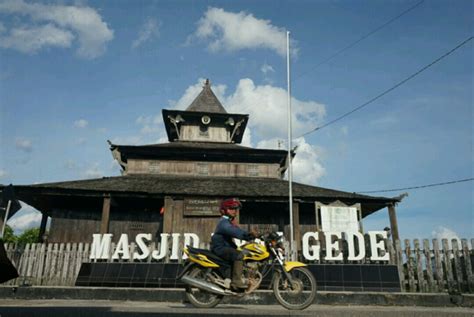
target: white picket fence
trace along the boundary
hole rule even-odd
[[[447,240],[441,240],[441,246],[438,240],[404,240],[403,245],[398,241],[394,246],[390,240],[386,240],[387,249],[389,250],[390,258],[389,264],[397,265],[400,278],[402,292],[421,292],[425,293],[438,292],[461,292],[474,293],[474,278],[471,259],[474,255],[474,239],[471,240],[471,247],[468,246],[467,240],[463,239],[460,246],[457,240],[452,240],[450,248]],[[90,250],[90,245],[86,243],[41,244],[28,244],[23,248],[13,244],[5,244],[7,255],[18,270],[20,277],[3,284],[6,285],[30,285],[73,286],[83,262],[92,262],[89,258]],[[159,243],[152,243],[150,246],[151,250],[159,250]],[[162,260],[166,263],[171,262],[169,256]],[[130,253],[133,254],[135,246],[132,242]],[[200,248],[209,248],[207,244],[201,243]],[[368,256],[362,263],[370,263]],[[116,249],[112,244],[111,253]],[[146,261],[153,261],[149,257]]]

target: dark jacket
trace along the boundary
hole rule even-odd
[[[237,226],[232,224],[230,218],[224,215],[219,222],[211,239],[211,251],[218,250],[225,247],[237,248],[236,244],[233,242],[232,238],[236,238],[242,240],[249,240],[253,237],[246,231],[241,229]]]

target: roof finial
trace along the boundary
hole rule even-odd
[[[210,87],[210,80],[208,79],[206,79],[205,84],[206,85],[202,88],[209,87]]]

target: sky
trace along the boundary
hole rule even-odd
[[[407,82],[363,108],[320,130],[300,137],[304,133],[341,116],[397,84],[473,35],[473,1],[467,1],[201,1],[52,1],[0,0],[0,183],[19,185],[83,179],[120,175],[118,164],[114,162],[107,143],[138,145],[168,142],[160,114],[162,109],[185,109],[200,91],[206,78],[228,112],[250,114],[250,119],[242,145],[260,148],[285,148],[287,144],[287,111],[286,30],[290,31],[291,85],[294,146],[298,145],[294,166],[295,181],[318,186],[353,192],[401,188],[472,178],[474,170],[473,132],[473,40]],[[407,191],[408,195],[397,207],[400,238],[474,238],[474,181],[443,186],[372,194],[392,198]],[[41,213],[26,205],[8,222],[17,233],[39,224]],[[388,212],[384,209],[364,219],[364,230],[380,230],[389,225]]]

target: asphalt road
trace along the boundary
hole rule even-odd
[[[58,316],[77,317],[116,316],[120,317],[143,316],[149,317],[154,316],[170,316],[174,317],[189,316],[230,316],[234,317],[243,316],[270,316],[274,317],[283,316],[300,316],[339,317],[343,316],[360,317],[383,317],[428,316],[432,317],[443,316],[465,316],[474,317],[474,308],[445,307],[385,306],[347,306],[313,305],[303,311],[289,311],[278,305],[239,305],[223,304],[211,309],[197,309],[192,306],[179,303],[124,301],[114,301],[54,300],[19,300],[1,299],[0,304],[0,317],[13,317],[22,316],[34,317],[41,316],[54,317]]]

